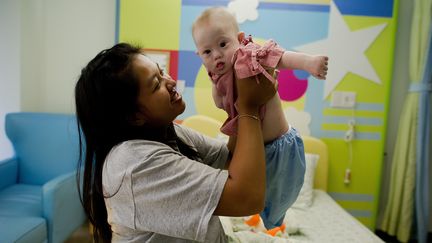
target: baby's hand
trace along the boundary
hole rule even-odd
[[[320,56],[316,55],[318,56],[311,56],[307,64],[306,69],[311,75],[318,79],[322,79],[325,80],[326,78],[328,67],[328,57],[326,56]]]

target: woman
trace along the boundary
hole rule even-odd
[[[242,216],[251,215],[262,211],[264,205],[265,187],[265,169],[263,141],[258,114],[259,107],[270,99],[276,91],[276,87],[269,81],[257,83],[249,80],[237,80],[239,120],[238,137],[232,155],[225,144],[173,123],[174,119],[185,110],[185,103],[175,89],[176,84],[174,80],[143,54],[141,49],[124,43],[120,43],[99,53],[83,70],[75,88],[76,110],[78,125],[83,132],[84,140],[80,138],[82,152],[85,148],[85,157],[81,156],[80,167],[84,167],[83,175],[79,174],[78,178],[83,177],[82,201],[90,221],[94,227],[94,239],[106,242],[226,242],[226,237],[217,215]]]

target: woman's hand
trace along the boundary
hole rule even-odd
[[[251,77],[243,79],[236,79],[236,85],[238,98],[237,99],[237,105],[240,112],[243,108],[248,110],[251,108],[255,108],[259,106],[264,104],[274,96],[277,90],[277,82],[273,83],[269,80],[262,74],[258,75],[259,83],[257,81],[255,77]],[[274,70],[272,70],[269,74],[272,74]]]

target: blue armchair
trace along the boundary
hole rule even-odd
[[[84,211],[80,203],[75,174],[79,153],[78,132],[74,115],[42,113],[24,113],[7,113],[5,121],[6,134],[13,146],[15,153],[15,157],[0,161],[0,242],[63,242],[69,237],[71,233],[83,224],[86,218]]]

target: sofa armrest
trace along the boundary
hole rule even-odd
[[[83,224],[86,218],[85,213],[80,201],[76,181],[76,171],[56,177],[43,185],[43,215],[47,220],[48,232],[53,232],[48,236],[49,242],[64,242],[77,228]]]
[[[0,190],[6,187],[14,184],[17,182],[17,178],[18,162],[16,157],[12,158],[5,159],[0,161]]]

